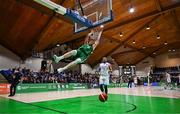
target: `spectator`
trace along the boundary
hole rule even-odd
[[[128,84],[128,88],[132,88],[133,79],[130,77],[129,76]]]
[[[21,69],[15,69],[14,72],[13,76],[12,74],[12,79],[10,89],[10,93],[9,97],[11,97],[15,95],[16,91],[16,87],[20,81],[21,75],[20,71],[19,70]]]

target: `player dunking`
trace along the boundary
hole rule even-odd
[[[64,55],[57,57],[59,56],[54,55],[53,57],[53,61],[55,61],[57,63],[62,60],[73,56],[75,57],[75,60],[70,63],[64,67],[57,70],[59,73],[65,70],[77,65],[78,64],[84,63],[95,49],[99,43],[101,36],[104,26],[102,25],[98,28],[92,29],[90,33],[89,33],[85,39],[85,40],[84,44],[77,49],[78,50],[73,50],[64,54]]]
[[[101,92],[108,94],[108,90],[107,85],[108,87],[109,83],[110,72],[112,72],[112,68],[110,63],[107,62],[107,58],[105,57],[103,57],[102,64],[101,62],[99,66],[100,74],[99,83]]]

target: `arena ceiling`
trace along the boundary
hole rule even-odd
[[[106,24],[105,27],[100,44],[95,51],[90,57],[88,63],[93,66],[97,64],[101,59],[102,57],[110,55],[118,64],[136,64],[148,57],[154,57],[160,54],[170,51],[175,51],[180,48],[180,0],[112,0],[113,2],[114,21]],[[66,43],[72,44],[72,48],[76,48],[82,44],[85,36],[89,31],[82,32],[78,34],[73,34],[73,23],[65,19],[62,16],[54,14],[53,12],[48,9],[44,7],[39,5],[31,0],[0,0],[0,43],[23,59],[31,56],[32,50],[40,52],[51,47],[56,45],[57,43],[61,44]],[[53,0],[53,1],[66,7],[71,8],[75,6],[73,0]],[[134,13],[130,13],[129,10],[130,6],[132,6],[136,9]],[[149,30],[146,28],[150,27]]]

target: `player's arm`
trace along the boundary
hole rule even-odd
[[[93,45],[93,50],[95,50],[95,49],[99,43],[100,41],[101,36],[102,34],[103,28],[101,28],[100,31],[97,32],[99,32],[98,35],[98,36],[94,44]]]
[[[90,34],[89,32],[85,39],[84,44],[88,44],[90,37],[93,33],[93,30],[91,30]]]
[[[101,68],[99,64],[98,70],[98,74],[100,77],[100,74]]]
[[[113,65],[109,64],[109,72],[112,73],[112,66]]]
[[[89,40],[89,34],[88,34],[85,39],[84,44],[87,44]]]

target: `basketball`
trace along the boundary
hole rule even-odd
[[[103,93],[102,92],[99,96],[99,100],[102,102],[105,102],[106,101],[108,97],[107,94]]]

